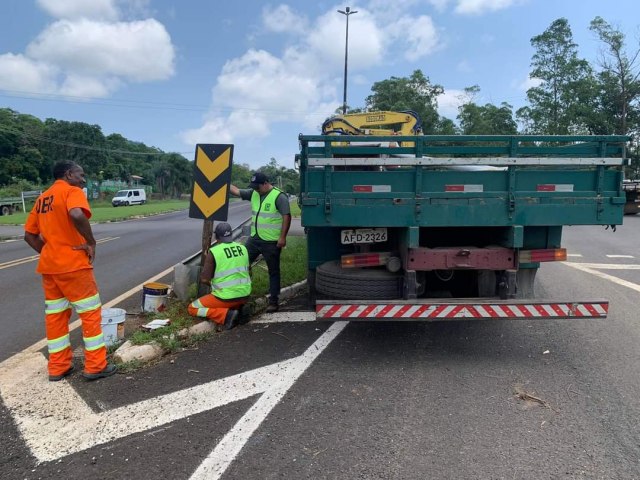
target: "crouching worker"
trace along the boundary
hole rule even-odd
[[[223,325],[225,330],[229,330],[238,324],[239,318],[239,309],[248,301],[251,291],[251,280],[249,272],[249,256],[245,246],[232,240],[232,228],[227,222],[220,222],[215,229],[215,235],[217,242],[208,250],[200,278],[200,283],[211,284],[211,293],[200,297],[189,305],[188,310],[190,315],[209,319],[219,325]]]

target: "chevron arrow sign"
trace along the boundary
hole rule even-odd
[[[209,220],[227,220],[229,191],[233,153],[233,144],[196,144],[194,171],[194,183],[188,217]]]

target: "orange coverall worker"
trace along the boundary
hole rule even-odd
[[[81,320],[85,354],[85,373],[93,374],[101,372],[107,365],[105,344],[101,326],[101,303],[90,260],[85,250],[75,248],[87,242],[75,227],[69,213],[74,208],[80,208],[88,220],[91,216],[91,211],[84,193],[79,187],[71,185],[63,180],[56,180],[53,185],[40,196],[28,217],[24,227],[26,232],[40,236],[44,242],[36,272],[41,273],[45,299],[45,320],[49,354],[48,369],[50,376],[63,375],[72,368],[72,353],[69,335],[69,322],[71,315],[71,306],[75,308]]]

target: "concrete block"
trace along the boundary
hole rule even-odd
[[[124,363],[136,360],[143,362],[147,362],[153,360],[162,356],[164,352],[161,346],[156,343],[152,343],[141,345],[133,345],[130,341],[126,341],[123,345],[119,347],[113,355],[114,360],[119,363]]]

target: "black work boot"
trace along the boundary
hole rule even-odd
[[[68,370],[63,373],[59,375],[49,375],[49,381],[55,382],[59,381],[63,379],[69,375],[74,371],[74,365],[71,365],[71,366]]]
[[[278,311],[279,309],[279,307],[277,303],[269,303],[266,309],[266,313],[274,313]]]
[[[86,379],[90,381],[102,378],[108,377],[115,374],[117,371],[116,365],[112,364],[108,364],[102,371],[96,373],[92,373],[82,372],[82,376]]]
[[[224,328],[225,330],[229,330],[233,328],[237,325],[237,322],[239,314],[238,310],[235,310],[229,309],[226,315],[224,324]]]

